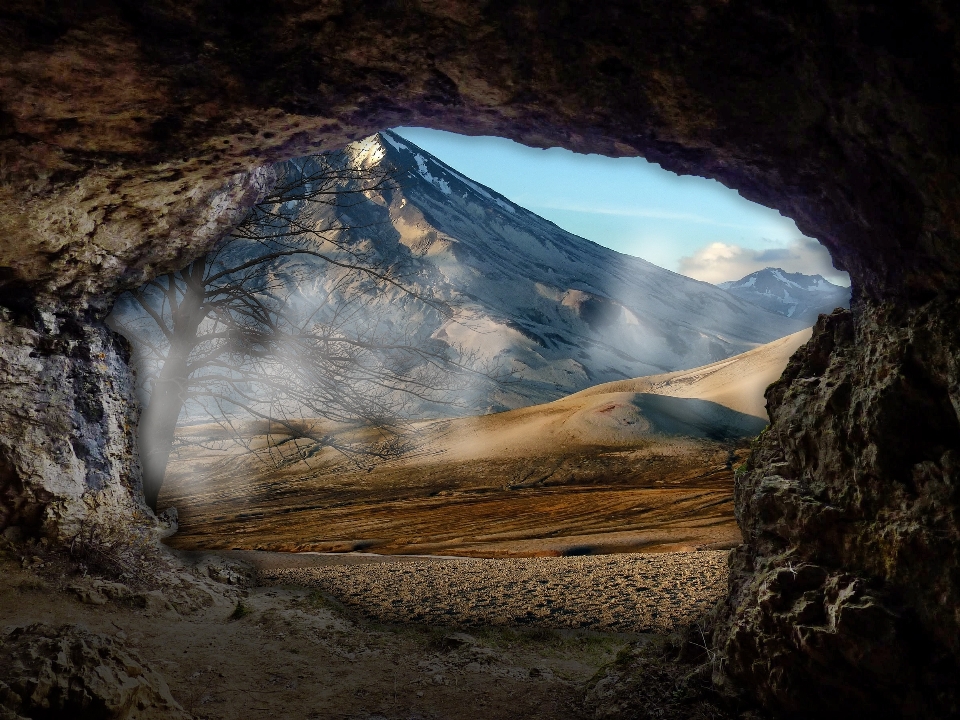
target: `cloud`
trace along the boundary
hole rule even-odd
[[[787,272],[798,272],[810,275],[819,274],[837,284],[850,285],[847,273],[836,270],[833,266],[828,251],[816,241],[807,238],[790,241],[787,246],[760,250],[749,249],[738,245],[715,242],[701,248],[689,256],[681,257],[678,272],[693,278],[715,284],[726,281],[737,280],[753,272],[769,267],[778,267]]]

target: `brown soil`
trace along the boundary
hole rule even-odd
[[[186,444],[169,467],[159,507],[176,506],[180,516],[180,531],[169,543],[180,549],[245,549],[334,552],[364,551],[385,554],[436,554],[482,557],[525,557],[731,548],[742,540],[732,512],[733,469],[746,453],[746,435],[759,432],[765,422],[763,389],[780,374],[792,352],[809,337],[807,330],[701,368],[596,386],[554,402],[481,417],[421,422],[408,429],[403,456],[360,470],[328,447],[303,441],[285,443],[283,455],[268,448],[279,440],[260,424],[246,426],[246,447],[238,448],[218,426],[204,425],[182,429],[180,437]],[[374,442],[360,431],[317,424],[313,431],[332,435],[342,446],[360,440]],[[259,449],[259,457],[250,456],[246,448]]]
[[[304,463],[270,470],[239,458],[224,460],[222,452],[197,450],[175,463],[161,497],[160,507],[174,505],[180,513],[180,532],[168,541],[180,549],[246,549],[333,552],[366,551],[384,554],[434,554],[482,557],[524,557],[729,548],[741,542],[732,507],[733,472],[727,467],[731,449],[723,444],[688,440],[631,450],[582,448],[554,456],[479,459],[462,463],[390,463],[366,474],[326,468],[312,475]],[[745,455],[742,447],[733,457]]]
[[[631,597],[630,583],[647,588],[640,614],[670,603],[699,567],[709,577],[721,554],[680,554],[662,563],[630,562],[630,556],[543,559],[526,561],[458,560],[235,553],[225,559],[200,552],[182,556],[179,580],[159,579],[167,585],[151,592],[170,598],[145,604],[131,601],[137,588],[92,579],[82,568],[33,546],[7,544],[0,554],[0,626],[26,628],[38,622],[54,627],[77,626],[134,659],[133,667],[162,676],[174,700],[196,719],[300,718],[432,718],[452,720],[538,718],[549,720],[594,717],[623,717],[624,702],[638,697],[635,674],[626,671],[656,635],[598,631],[603,619],[592,612],[589,597]],[[500,626],[488,623],[482,611],[469,618],[448,615],[443,623],[386,623],[369,619],[401,597],[411,616],[423,599],[436,596],[437,572],[454,573],[446,584],[485,591],[492,579],[500,584],[504,609],[530,598],[520,574],[504,578],[504,563],[538,562],[542,580],[561,580],[570,606],[579,609],[582,628],[549,630],[549,620],[526,614]],[[691,666],[665,664],[670,674],[649,683],[660,717],[731,717],[712,704],[704,674],[705,659]],[[699,607],[723,589],[718,587],[683,588],[685,610],[670,616],[674,626],[692,621]],[[582,582],[569,582],[570,563],[595,562]],[[677,694],[692,669],[698,669],[696,688]],[[316,587],[272,584],[293,579]],[[239,557],[253,562],[261,571],[236,562]],[[0,697],[0,715],[11,698]],[[98,599],[96,587],[107,593]]]

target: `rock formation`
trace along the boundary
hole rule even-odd
[[[537,3],[520,0],[406,2],[222,3],[215,0],[138,4],[112,2],[45,4],[16,0],[0,10],[0,301],[0,374],[0,521],[67,541],[81,523],[143,519],[131,425],[135,418],[122,353],[100,320],[116,292],[205,251],[270,182],[268,162],[346,143],[388,126],[417,124],[611,155],[643,155],[669,169],[711,177],[794,218],[803,232],[822,241],[852,278],[856,298],[851,315],[832,316],[770,395],[773,422],[737,495],[746,544],[736,555],[731,592],[716,633],[724,677],[776,709],[813,712],[840,706],[932,716],[956,713],[958,572],[956,503],[958,431],[957,296],[960,291],[960,153],[955,122],[960,91],[960,9],[948,2],[765,4],[696,0],[665,3]]]
[[[960,711],[960,588],[954,579],[960,572],[960,427],[960,303],[931,303],[909,311],[888,303],[821,316],[810,342],[795,353],[781,379],[766,391],[772,423],[760,439],[736,487],[737,518],[746,541],[733,554],[731,588],[714,641],[724,661],[717,678],[730,677],[754,691],[765,704],[803,714],[815,686],[821,713],[840,716],[855,702],[858,717],[947,717]]]
[[[190,717],[173,698],[163,678],[144,664],[135,652],[123,646],[122,642],[75,625],[51,626],[37,624],[12,630],[3,638],[4,652],[0,665],[0,715],[8,719],[71,717],[110,720],[116,718],[136,718],[140,720],[186,720]]]

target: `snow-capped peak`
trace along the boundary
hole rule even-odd
[[[382,140],[380,146],[385,150],[388,157],[399,169],[408,171],[417,175],[445,195],[457,194],[461,197],[473,197],[477,200],[494,203],[498,208],[515,215],[522,209],[494,191],[467,178],[435,157],[406,141],[387,129],[374,137]]]
[[[787,273],[780,268],[769,267],[750,274],[739,280],[720,283],[719,287],[742,299],[753,303],[769,311],[808,322],[812,324],[820,313],[829,313],[836,307],[849,307],[850,289],[829,282],[820,275],[805,275],[801,273]]]

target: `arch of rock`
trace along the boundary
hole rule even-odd
[[[269,162],[333,147],[390,125],[420,125],[618,156],[642,155],[671,170],[716,178],[748,198],[779,209],[824,243],[855,283],[855,309],[825,318],[768,395],[772,421],[737,488],[736,503],[745,543],[733,554],[730,592],[716,619],[717,680],[751,693],[772,709],[929,717],[957,713],[960,670],[960,178],[960,9],[948,0],[875,4],[836,0],[805,3],[754,3],[735,0],[666,0],[631,2],[484,0],[321,0],[39,3],[15,0],[0,12],[0,527],[15,525],[62,542],[90,526],[117,532],[149,532],[153,518],[142,506],[132,429],[137,418],[122,344],[102,326],[114,294],[202,253],[227,230],[270,180]]]

